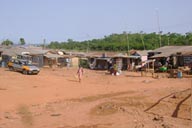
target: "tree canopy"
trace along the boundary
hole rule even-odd
[[[13,45],[13,42],[7,39],[8,40],[4,40],[1,44],[2,45],[7,45],[5,46]]]
[[[161,34],[153,32],[154,33],[146,33],[142,32],[138,33],[128,33],[124,32],[120,34],[112,34],[108,36],[104,36],[104,37],[105,38],[88,40],[79,42],[80,41],[75,41],[71,39],[69,39],[65,42],[52,41],[48,46],[49,48],[58,49],[77,50],[81,50],[85,51],[89,49],[89,50],[96,51],[126,51],[131,49],[144,50],[144,49],[149,50],[168,45],[192,45],[192,32],[189,32],[185,34],[171,33]]]
[[[20,45],[25,45],[25,39],[24,38],[20,38]]]

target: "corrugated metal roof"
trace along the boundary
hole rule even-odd
[[[182,55],[192,55],[192,51],[188,51],[190,52],[186,52]]]
[[[44,50],[32,49],[28,49],[29,53],[32,55],[45,54],[50,51],[48,50]]]
[[[4,47],[2,51],[3,51],[2,55],[6,55],[13,56],[20,55],[23,53],[21,52],[26,52],[26,50],[18,47]]]
[[[86,53],[86,56],[89,57],[102,57],[103,56],[108,57],[112,57],[118,54],[116,53],[118,52],[108,52],[102,51],[98,51],[96,52],[92,52]]]
[[[148,54],[148,52],[152,51],[150,50],[141,50],[143,51],[139,50],[130,50],[129,52],[131,55],[138,54],[141,56],[147,56]]]
[[[171,55],[160,53],[162,54],[157,54],[149,58],[158,58],[165,57],[169,57]]]
[[[25,52],[26,54],[27,52],[32,55],[44,54],[48,52],[49,50],[36,49],[32,48],[28,47],[30,48],[18,46],[2,46],[4,47],[0,47],[0,50],[3,51],[2,55],[8,55],[10,56],[23,55],[21,54]]]
[[[56,58],[63,57],[63,56],[56,54],[45,54],[44,56],[48,58]]]
[[[127,58],[137,59],[141,57],[139,56],[128,56]]]
[[[106,58],[98,57],[100,58],[96,58],[96,60],[103,60],[110,61],[112,59],[110,58]]]
[[[151,57],[151,58],[160,57],[167,57],[173,54],[175,54],[179,52],[182,54],[186,54],[187,53],[192,52],[192,46],[166,46],[159,48],[152,51],[149,53],[153,53],[160,52],[160,54],[157,54]]]
[[[136,51],[139,55],[143,56],[147,56],[149,51],[150,50],[144,50],[142,51]]]
[[[127,58],[128,56],[122,53],[119,53],[115,55],[112,57],[116,57]]]

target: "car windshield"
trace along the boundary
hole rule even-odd
[[[28,66],[35,66],[33,64],[27,63],[27,64],[24,65]]]
[[[32,66],[32,64],[28,61],[21,61],[21,62],[23,65]]]

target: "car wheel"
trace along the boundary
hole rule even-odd
[[[22,73],[26,75],[28,74],[27,70],[23,70],[23,72]]]
[[[9,70],[12,71],[15,69],[13,67],[9,67]]]

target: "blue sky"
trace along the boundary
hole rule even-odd
[[[90,39],[98,38],[102,38],[107,35],[114,33],[121,33],[124,31],[131,32],[133,33],[143,31],[147,33],[159,31],[158,26],[158,20],[159,22],[160,30],[165,33],[169,32],[184,33],[192,31],[192,0],[0,0],[0,41],[7,39],[9,39],[17,43],[19,42],[19,38],[23,37],[27,43],[42,43],[44,38],[48,44],[51,41],[65,41],[70,38],[71,39],[79,41]]]

